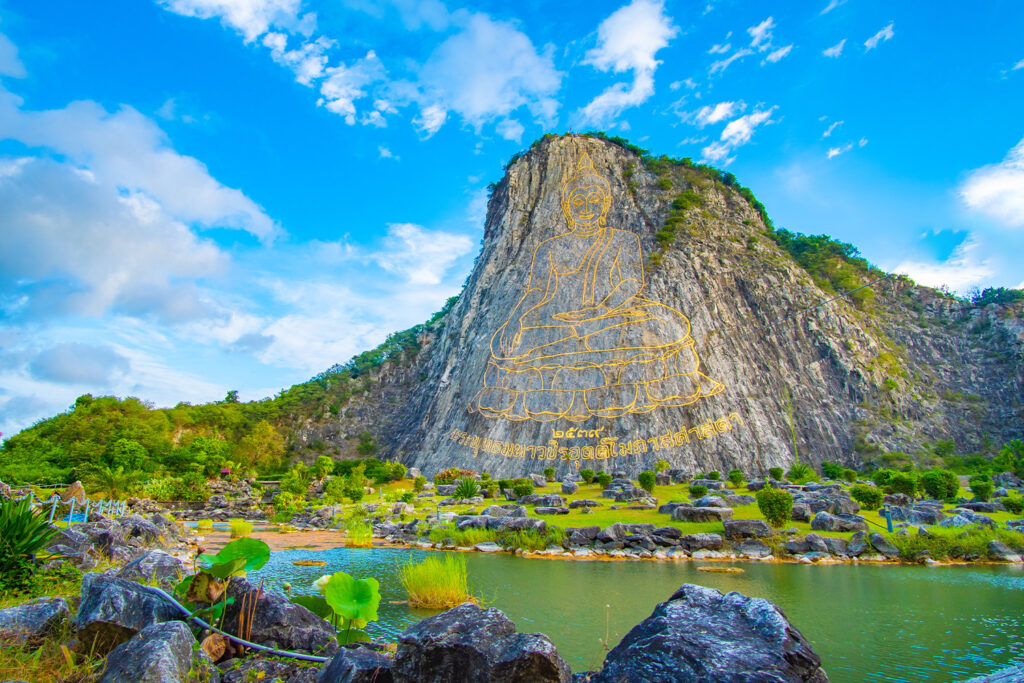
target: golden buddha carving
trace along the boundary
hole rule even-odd
[[[585,154],[562,189],[561,206],[570,230],[540,243],[534,253],[527,290],[503,325],[493,334],[483,386],[469,407],[487,417],[514,420],[552,421],[562,418],[579,423],[593,416],[611,418],[631,413],[646,413],[662,406],[682,406],[723,391],[723,385],[702,374],[688,319],[679,311],[640,296],[645,287],[643,256],[637,234],[608,226],[606,220],[612,200],[610,183],[596,172],[589,157]]]

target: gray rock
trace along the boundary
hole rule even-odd
[[[964,516],[959,514],[955,514],[940,521],[938,526],[945,528],[956,528],[968,526],[974,524],[971,520]]]
[[[220,683],[254,683],[259,680],[268,683],[317,683],[317,676],[321,670],[317,666],[299,660],[289,659],[266,659],[257,654],[239,659],[232,659],[220,663],[220,668],[224,670]]]
[[[980,513],[991,513],[1005,511],[1005,508],[1001,502],[997,501],[973,501],[971,502],[958,504],[958,507]]]
[[[755,539],[748,539],[733,543],[733,550],[738,554],[745,557],[759,558],[768,556],[772,554],[771,548],[759,540]]]
[[[823,540],[829,553],[836,556],[840,557],[849,556],[849,551],[848,543],[845,539],[830,537],[825,537]]]
[[[56,630],[69,616],[68,605],[64,599],[43,597],[18,605],[0,610],[0,643],[7,645],[31,645],[37,643]]]
[[[693,507],[730,507],[722,497],[711,495],[707,495],[693,501]]]
[[[422,471],[416,467],[412,467],[407,470],[407,479],[414,479],[422,475]]]
[[[215,673],[208,661],[193,650],[197,642],[187,625],[180,620],[150,625],[111,651],[107,658],[104,671],[99,683],[123,683],[127,681],[136,681],[148,683],[181,683],[188,680],[206,680],[201,673],[208,675]]]
[[[733,508],[748,505],[756,504],[756,498],[748,495],[727,495],[724,499],[728,507],[732,507]]]
[[[1006,562],[1019,563],[1022,561],[1021,555],[1015,552],[1002,542],[997,540],[993,540],[988,543],[987,549],[988,555],[993,559]]]
[[[1021,683],[1024,679],[1024,664],[1015,664],[1008,667],[989,674],[965,680],[963,683]]]
[[[561,493],[564,495],[571,495],[576,493],[579,489],[579,485],[572,481],[564,480],[561,484]]]
[[[89,573],[83,576],[81,587],[81,603],[75,620],[78,628],[78,640],[88,648],[98,652],[106,652],[129,639],[140,631],[151,625],[179,619],[183,616],[177,609],[145,587],[128,580],[96,573]]]
[[[849,542],[847,548],[847,554],[852,557],[857,557],[862,554],[868,549],[867,536],[867,532],[863,530],[855,532]]]
[[[230,633],[238,633],[239,617],[244,602],[252,619],[246,618],[246,629],[252,623],[249,640],[261,644],[272,642],[282,649],[311,652],[332,651],[336,647],[335,632],[331,625],[305,608],[290,601],[283,595],[269,591],[265,587],[261,590],[247,579],[235,577],[228,586],[227,595],[235,600],[225,611],[223,629]]]
[[[651,616],[632,629],[606,657],[602,670],[591,680],[595,683],[626,683],[656,681],[704,681],[720,683],[802,681],[824,682],[828,680],[820,665],[820,659],[808,642],[777,607],[763,599],[751,598],[732,592],[724,595],[716,590],[688,584],[681,587],[668,601],[657,606]]]
[[[331,660],[321,669],[316,678],[316,683],[390,683],[394,680],[391,670],[393,659],[390,653],[382,649],[377,649],[367,644],[342,646]]]
[[[487,681],[496,683],[557,681],[567,683],[571,680],[571,671],[549,639],[541,634],[517,634],[514,624],[501,612],[495,609],[482,610],[475,605],[466,603],[436,616],[426,618],[405,630],[399,637],[392,672],[397,683],[418,683],[428,681]]]
[[[439,496],[451,496],[455,494],[456,484],[438,484],[436,487],[436,494]]]
[[[833,514],[823,511],[816,514],[814,518],[811,522],[811,528],[816,531],[847,532],[867,529],[867,525],[863,517],[857,515],[836,513],[838,514]]]
[[[141,583],[154,581],[164,588],[176,586],[187,572],[184,563],[177,558],[165,552],[158,550],[152,550],[125,565],[116,575],[121,578]]]
[[[724,521],[732,518],[733,511],[729,508],[720,508],[706,507],[702,508],[694,507],[678,507],[672,511],[672,519],[676,521],[699,522],[720,521]]]
[[[564,515],[569,513],[569,508],[565,507],[536,507],[533,512],[538,515]]]
[[[150,521],[136,515],[117,518],[117,524],[123,531],[125,542],[138,547],[151,547],[163,544],[166,538],[165,531]]]
[[[690,483],[693,485],[702,485],[706,486],[710,490],[719,490],[724,489],[724,482],[719,480],[701,479],[697,479]]]
[[[587,508],[598,507],[602,506],[602,503],[594,500],[588,499],[579,499],[569,503],[569,509]]]
[[[811,510],[810,506],[804,503],[794,503],[790,517],[791,521],[807,522],[811,522]]]
[[[671,502],[660,505],[657,509],[658,514],[667,514],[671,515],[676,508],[681,507],[693,507],[692,503],[678,502]]]
[[[479,543],[474,546],[474,550],[479,552],[490,553],[502,552],[504,549],[499,545],[497,543],[488,541]]]
[[[734,540],[749,538],[760,538],[767,537],[772,535],[772,530],[770,526],[762,520],[728,520],[724,522],[724,534],[727,539]]]
[[[608,542],[623,541],[629,533],[622,523],[615,523],[600,531],[596,536],[596,540],[606,543]]]
[[[899,552],[895,545],[894,545],[880,534],[874,531],[869,537],[871,545],[876,550],[887,558],[893,558],[898,556]]]
[[[969,509],[959,507],[955,509],[955,514],[968,519],[973,524],[977,524],[990,527],[996,527],[995,521],[986,515]]]
[[[543,488],[549,483],[545,476],[531,473],[529,477],[535,487],[539,488]]]

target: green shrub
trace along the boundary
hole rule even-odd
[[[847,482],[853,484],[857,479],[857,473],[854,469],[846,468],[842,470],[841,478]]]
[[[480,491],[480,486],[475,480],[467,478],[458,480],[455,490],[454,497],[457,499],[469,499],[477,496]]]
[[[579,473],[583,481],[587,484],[591,484],[595,477],[595,472],[593,469],[585,468],[581,469]]]
[[[486,472],[482,472],[480,475],[480,480],[483,482],[487,482],[492,480],[492,476],[490,473]]]
[[[917,476],[911,473],[898,472],[890,478],[889,485],[895,493],[904,494],[911,497],[915,496],[918,486]]]
[[[875,486],[860,484],[855,484],[851,489],[851,497],[868,510],[873,510],[878,509],[882,502],[883,498],[883,492]]]
[[[608,487],[612,480],[612,476],[608,473],[601,471],[597,476],[598,484],[602,490]]]
[[[497,498],[499,495],[499,487],[497,482],[493,480],[490,480],[485,483],[484,489],[484,493],[485,497],[492,498]]]
[[[779,467],[771,467],[768,471],[768,476],[772,479],[779,481],[783,480],[784,472],[783,468]]]
[[[952,500],[957,496],[959,489],[959,480],[955,473],[951,471],[943,469],[935,469],[921,474],[920,481],[920,487],[929,498],[940,500]]]
[[[454,467],[443,471],[434,476],[434,482],[437,484],[450,484],[459,479],[468,478],[474,478],[477,473],[471,470]]]
[[[720,471],[709,471],[706,475],[707,479],[716,481],[720,480],[721,476]]]
[[[780,528],[789,520],[793,505],[792,495],[786,490],[769,487],[765,487],[756,493],[756,499],[758,507],[765,519],[773,528]]]
[[[31,584],[35,571],[35,554],[44,549],[58,533],[58,529],[49,525],[47,521],[47,515],[32,509],[30,500],[26,498],[20,501],[5,499],[0,500],[0,593],[24,589]]]
[[[656,473],[663,473],[669,470],[671,467],[670,463],[664,459],[660,459],[655,462],[654,466]]]
[[[743,474],[741,470],[735,468],[730,470],[727,477],[730,482],[735,488],[739,488],[742,484],[744,480]]]
[[[427,481],[425,476],[420,475],[415,477],[413,481],[413,487],[415,492],[422,492],[424,489]]]
[[[890,469],[879,469],[871,477],[876,486],[883,488],[889,486],[891,479],[898,473],[894,470]]]
[[[1000,499],[1005,508],[1010,512],[1016,515],[1021,515],[1024,511],[1024,498],[1016,497],[1004,497]]]
[[[994,489],[994,485],[991,478],[986,474],[977,474],[969,478],[969,487],[973,494],[981,501],[987,501],[991,496]]]
[[[501,490],[512,490],[515,483],[513,479],[504,478],[498,480],[498,485]]]
[[[549,482],[553,482],[555,478],[555,468],[551,466],[544,468],[543,472],[544,478]]]
[[[534,488],[533,483],[528,479],[524,478],[520,478],[515,480],[512,490],[517,497],[525,496],[534,493]]]
[[[836,463],[826,461],[821,464],[821,471],[823,476],[830,479],[840,479],[843,470],[842,466]]]
[[[786,479],[791,482],[800,484],[810,480],[815,476],[814,470],[808,465],[801,463],[794,463],[786,473]]]
[[[649,493],[653,493],[656,480],[656,476],[654,472],[649,470],[641,473],[638,477],[638,481],[641,487]]]
[[[690,486],[689,487],[689,495],[692,500],[698,499],[704,496],[708,493],[708,486],[701,484],[695,484]]]

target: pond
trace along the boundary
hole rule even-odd
[[[518,558],[507,554],[465,553],[474,593],[483,596],[486,605],[502,609],[522,631],[546,633],[575,672],[600,668],[605,652],[601,643],[607,632],[612,646],[685,582],[767,599],[777,604],[812,643],[832,681],[951,681],[989,672],[1024,658],[1024,573],[1019,566],[902,567],[842,564],[822,566],[764,563],[713,563],[714,567],[737,566],[745,571],[735,574],[700,572],[696,562],[593,561],[589,562]],[[428,551],[405,549],[332,549],[319,551],[297,550],[275,552],[266,567],[249,575],[274,587],[291,581],[294,592],[312,592],[311,583],[318,577],[341,569],[359,578],[372,576],[380,580],[382,599],[378,622],[367,629],[375,639],[392,640],[407,626],[433,613],[390,602],[407,598],[396,576],[402,563],[427,557]],[[328,565],[320,567],[293,567],[294,560],[324,560]]]

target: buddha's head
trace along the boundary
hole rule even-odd
[[[611,204],[611,190],[609,182],[596,172],[588,155],[584,154],[571,178],[564,185],[562,193],[562,209],[571,229],[587,232],[605,224],[607,213]]]

